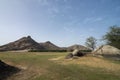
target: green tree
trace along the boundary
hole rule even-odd
[[[86,40],[85,45],[89,48],[93,50],[96,48],[97,40],[96,38],[92,37],[88,37]]]
[[[107,43],[108,44],[115,47],[120,49],[120,27],[116,26],[111,26],[109,30],[103,37],[104,41],[105,39]]]

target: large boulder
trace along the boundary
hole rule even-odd
[[[76,49],[72,52],[73,56],[79,56],[77,57],[84,56],[84,52],[83,54],[80,50]]]
[[[73,52],[68,54],[65,58],[68,59],[76,57],[79,57],[84,56],[84,52],[83,54],[80,50],[76,49],[73,51]]]
[[[101,46],[97,49],[94,51],[93,52],[94,54],[103,55],[120,55],[120,50],[112,46],[108,45],[104,45],[102,46]]]
[[[94,56],[104,56],[102,57],[110,58],[116,60],[120,60],[120,49],[118,49],[112,46],[108,45],[104,45],[100,47],[94,51],[93,52]]]

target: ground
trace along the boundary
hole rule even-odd
[[[49,52],[41,52],[43,53],[35,52],[37,53],[29,52],[24,52],[26,53],[20,52],[1,52],[0,55],[0,59],[7,63],[8,64],[15,66],[21,69],[21,70],[19,73],[15,74],[8,78],[6,79],[9,80],[120,80],[120,63],[119,61],[109,60],[108,59],[95,57],[91,55],[86,56],[76,59],[67,59],[69,60],[64,59],[64,56],[68,53],[59,53],[53,52],[55,53]]]

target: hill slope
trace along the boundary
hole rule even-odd
[[[41,47],[42,46],[45,48],[43,49],[50,50],[60,50],[62,49],[49,41],[43,43],[39,43]]]
[[[39,45],[40,44],[35,41],[29,36],[28,37],[24,37],[20,39],[15,41],[2,46],[0,46],[0,51],[5,51],[18,50],[23,50],[36,49],[45,49],[43,47]]]
[[[90,49],[86,47],[81,45],[76,44],[71,46],[70,46],[66,49],[70,51],[71,51],[75,49],[84,50],[90,50]]]

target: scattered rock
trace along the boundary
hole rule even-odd
[[[66,55],[68,56],[65,57],[65,59],[69,59],[73,57],[73,55],[74,54],[70,53]]]
[[[73,56],[72,59],[78,59],[80,57],[76,56]]]

